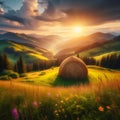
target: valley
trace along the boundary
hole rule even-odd
[[[0,120],[120,120],[120,0],[44,0],[0,0]]]

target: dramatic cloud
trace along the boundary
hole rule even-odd
[[[52,2],[54,1],[48,1],[47,6],[47,7],[43,13],[44,14],[39,15],[41,16],[36,16],[37,19],[48,22],[52,22],[56,21],[60,22],[61,20],[61,19],[65,18],[66,14],[65,16],[65,13],[60,10],[55,6],[57,5]]]
[[[1,6],[0,9],[0,14],[4,14],[4,10]]]
[[[55,26],[59,24],[68,26],[77,25],[90,26],[99,25],[113,21],[119,21],[120,19],[120,0],[22,0],[23,3],[22,4],[19,9],[14,10],[10,9],[5,10],[2,8],[5,8],[5,2],[3,5],[3,2],[0,2],[0,27],[3,27],[16,28],[18,24],[18,28],[21,29],[28,29],[26,30],[34,29],[38,29],[43,27],[43,26],[48,28],[48,26],[50,27],[54,25]]]
[[[32,26],[32,29],[37,26],[38,21],[37,23],[34,18],[36,17],[34,16],[39,16],[38,5],[38,4],[37,0],[24,0],[23,3],[22,8],[21,6],[20,10],[14,11],[16,10],[10,10],[7,12],[1,15],[0,14],[0,19],[4,19],[3,18],[8,20],[12,22],[12,21],[17,22],[25,26],[25,28],[31,28]],[[2,8],[0,11],[1,11],[0,13],[2,13]],[[3,24],[5,23],[4,21]]]
[[[57,8],[66,14],[68,16],[64,19],[61,20],[63,20],[62,22],[73,24],[71,23],[80,23],[84,25],[93,25],[100,24],[116,20],[120,20],[120,1],[118,0],[59,0],[59,3],[58,0],[52,0],[55,5],[56,3]]]
[[[36,0],[24,0],[23,2],[23,6],[21,8],[18,12],[20,13],[20,15],[25,17],[25,18],[34,16],[39,15],[38,8],[38,1]]]

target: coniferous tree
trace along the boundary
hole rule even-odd
[[[0,54],[0,73],[3,69],[3,57],[1,53]]]
[[[14,69],[13,68],[11,63],[9,59],[7,54],[5,53],[3,56],[3,69],[10,70]]]
[[[120,69],[120,55],[118,55],[117,60],[117,69]]]
[[[14,70],[15,72],[19,72],[18,68],[18,64],[16,63],[14,66]]]
[[[88,65],[95,65],[96,63],[96,62],[95,58],[91,57],[82,57],[84,58],[80,58]]]
[[[106,55],[108,56],[103,56],[101,59],[100,66],[113,69],[120,69],[120,55],[118,55],[115,53],[116,54]]]
[[[26,67],[22,56],[20,56],[18,61],[17,64],[18,69],[18,73],[23,74],[21,73],[26,73]]]

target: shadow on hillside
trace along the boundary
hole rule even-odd
[[[82,85],[85,84],[89,84],[89,78],[88,77],[84,79],[80,80],[75,80],[71,79],[67,80],[69,79],[64,79],[58,76],[57,77],[54,82],[53,85],[54,86],[78,86],[82,84]]]

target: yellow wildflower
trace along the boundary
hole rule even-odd
[[[107,109],[111,109],[111,107],[110,106],[106,106]]]

